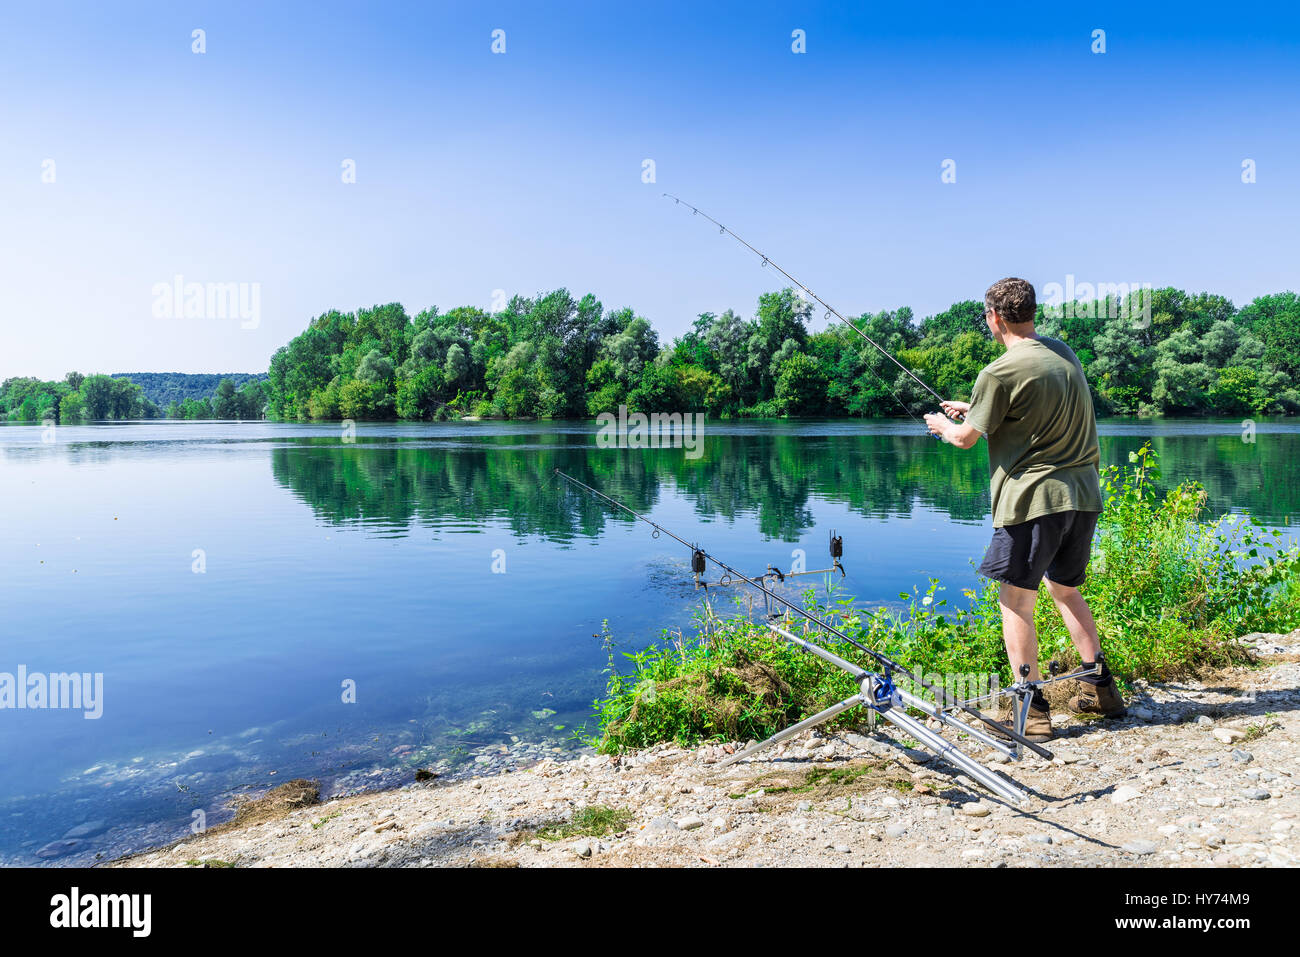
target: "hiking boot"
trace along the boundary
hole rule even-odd
[[[1108,718],[1123,718],[1127,713],[1126,707],[1115,684],[1113,676],[1108,676],[1104,683],[1096,685],[1076,679],[1078,693],[1067,701],[1068,710],[1076,714],[1096,714]]]
[[[1034,743],[1041,743],[1053,739],[1053,730],[1051,722],[1049,707],[1031,702],[1026,719],[1024,734],[1025,739]],[[1009,732],[1014,729],[1014,715],[1008,722],[997,722],[990,730],[991,734],[1011,740]],[[999,728],[1003,729],[1000,734]]]

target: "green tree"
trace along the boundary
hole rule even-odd
[[[808,416],[821,414],[826,410],[828,380],[820,365],[811,357],[803,353],[796,353],[784,362],[780,370],[775,389],[775,397],[782,411],[787,415]]]
[[[1288,375],[1293,383],[1300,378],[1300,296],[1292,291],[1259,297],[1241,309],[1239,322],[1265,344],[1261,359]]]

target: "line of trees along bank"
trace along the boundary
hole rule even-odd
[[[322,315],[272,357],[267,384],[268,415],[284,419],[439,419],[468,415],[507,418],[583,418],[626,406],[635,411],[704,411],[717,416],[893,416],[903,414],[893,391],[914,410],[933,407],[933,400],[883,356],[841,324],[810,334],[811,306],[789,288],[760,296],[755,317],[702,313],[687,333],[663,345],[649,322],[629,309],[607,310],[591,294],[576,300],[565,288],[534,298],[516,297],[498,314],[463,306],[444,313],[435,307],[411,318],[400,303]],[[1259,415],[1300,413],[1300,298],[1291,292],[1259,297],[1240,310],[1224,297],[1168,288],[1147,292],[1145,318],[1132,300],[1066,303],[1053,317],[1040,307],[1039,332],[1069,342],[1085,367],[1099,414]],[[1001,352],[984,328],[982,302],[966,301],[917,323],[909,307],[856,317],[854,323],[947,397],[966,398],[978,371]]]
[[[140,385],[125,377],[72,373],[57,382],[31,378],[15,377],[0,382],[0,417],[11,421],[73,423],[81,421],[153,419],[162,417],[186,419],[263,419],[267,402],[264,383],[253,378],[237,389],[232,379],[222,379],[211,398],[190,398],[169,404],[165,412],[145,394]]]

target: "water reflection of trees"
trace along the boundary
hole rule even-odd
[[[474,527],[490,521],[504,523],[517,534],[561,540],[599,535],[609,521],[622,521],[610,509],[554,480],[556,467],[603,490],[638,511],[650,511],[666,492],[677,488],[703,521],[753,516],[764,535],[791,542],[814,524],[813,498],[836,502],[869,519],[910,514],[919,507],[938,510],[957,520],[983,521],[989,512],[987,458],[908,436],[752,434],[708,436],[702,457],[691,461],[680,449],[617,450],[596,448],[592,436],[531,434],[431,443],[425,440],[340,443],[335,440],[304,440],[272,450],[274,478],[328,522],[387,526]],[[1269,523],[1288,524],[1300,498],[1300,482],[1294,464],[1300,436],[1262,434],[1253,446],[1234,436],[1167,436],[1154,438],[1167,486],[1183,480],[1199,480],[1209,491],[1211,509],[1245,508]],[[1103,436],[1103,457],[1107,463],[1123,463],[1147,436]]]

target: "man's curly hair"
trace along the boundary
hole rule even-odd
[[[1009,277],[1000,280],[990,286],[985,295],[985,304],[987,309],[992,309],[1005,322],[1012,324],[1028,323],[1034,321],[1036,310],[1036,298],[1033,286],[1024,279]]]

